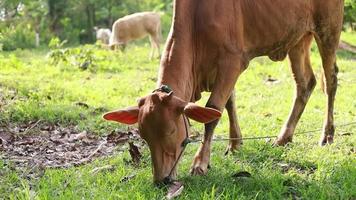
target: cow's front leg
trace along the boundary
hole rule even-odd
[[[242,62],[239,56],[227,56],[226,59],[219,61],[218,72],[211,95],[206,106],[214,108],[222,111],[228,100],[234,87],[236,81],[238,77],[244,70],[247,62]],[[218,122],[218,120],[207,124],[205,124],[205,131],[203,140],[201,145],[195,156],[191,169],[191,175],[203,175],[207,173],[210,161],[211,143],[213,135],[214,130]]]

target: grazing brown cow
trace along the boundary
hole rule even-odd
[[[109,47],[110,45],[113,50],[117,44],[124,48],[129,41],[140,39],[149,35],[151,42],[151,49],[150,58],[152,59],[156,49],[158,52],[158,56],[160,56],[160,41],[162,36],[161,33],[161,27],[160,14],[153,12],[141,12],[139,13],[135,13],[121,18],[116,21],[115,22],[112,27],[112,33],[110,38],[110,42]]]
[[[334,105],[334,99],[337,87],[337,70],[335,53],[338,46],[343,17],[343,0],[206,0],[202,1],[194,0],[180,0],[174,2],[174,12],[173,23],[161,64],[157,86],[169,85],[174,94],[165,89],[157,90],[140,100],[137,106],[112,112],[104,115],[105,119],[131,124],[137,122],[142,138],[146,140],[150,148],[153,164],[154,181],[159,182],[168,176],[175,179],[176,173],[176,163],[182,150],[182,143],[186,136],[186,117],[205,123],[205,134],[200,148],[196,154],[190,172],[195,175],[206,174],[210,160],[211,141],[214,129],[218,122],[219,112],[226,108],[230,119],[230,138],[240,138],[241,134],[236,115],[234,99],[234,86],[239,76],[247,67],[250,60],[256,57],[266,55],[274,61],[283,60],[288,55],[291,62],[291,68],[296,84],[296,94],[293,107],[287,120],[275,142],[276,145],[284,145],[292,140],[294,130],[316,83],[310,62],[309,53],[311,41],[315,38],[321,55],[324,72],[324,76],[327,111],[320,144],[333,143],[334,127],[333,111]],[[202,91],[210,91],[211,95],[206,106],[215,109],[202,108],[187,102],[194,102],[200,99]],[[233,151],[239,147],[242,141],[230,140],[229,150]]]

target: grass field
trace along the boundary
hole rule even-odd
[[[0,124],[6,126],[41,120],[48,123],[59,123],[64,126],[75,125],[81,130],[85,130],[98,135],[106,135],[116,128],[127,130],[126,126],[106,122],[101,119],[102,111],[135,105],[138,97],[146,95],[154,89],[159,65],[158,60],[148,61],[149,48],[147,44],[130,45],[125,53],[107,51],[94,46],[80,47],[54,61],[48,55],[49,50],[20,50],[12,52],[0,52]],[[334,144],[323,147],[318,146],[320,132],[295,135],[293,143],[285,147],[272,147],[270,142],[264,140],[252,141],[245,141],[241,150],[233,155],[223,156],[227,143],[223,142],[213,142],[212,167],[206,176],[200,177],[189,176],[189,168],[194,154],[198,147],[196,144],[189,145],[179,167],[179,177],[184,183],[185,188],[179,199],[356,199],[356,157],[355,151],[356,139],[355,135],[356,125],[342,127],[337,127]],[[143,160],[139,166],[128,165],[126,161],[130,157],[127,151],[121,151],[108,158],[100,158],[89,164],[65,169],[41,169],[43,174],[35,178],[26,178],[30,170],[17,169],[13,162],[0,158],[0,199],[162,199],[165,195],[166,190],[157,188],[153,185],[148,147],[143,146],[141,150],[143,154]],[[243,137],[256,136],[277,135],[290,110],[294,93],[294,83],[287,60],[282,62],[273,62],[263,56],[254,60],[238,81],[236,85],[237,110]],[[356,121],[356,55],[342,51],[338,53],[339,76],[339,85],[335,105],[335,119],[337,125]],[[325,108],[325,96],[317,86],[313,93],[297,128],[297,132],[320,129],[323,121]],[[321,62],[315,44],[312,49],[312,65],[318,81],[320,80]],[[228,121],[226,111],[216,130],[216,134],[227,136],[228,130]],[[252,174],[252,178],[233,178],[232,175],[240,171],[247,171]],[[96,168],[107,165],[114,166],[113,170],[100,172],[94,175],[91,171]],[[356,39],[356,33],[343,34],[343,38],[353,44]],[[192,129],[199,132],[203,132],[203,125],[194,123]],[[209,94],[205,94],[199,104],[204,105]],[[266,81],[269,77],[278,80],[273,83]],[[133,175],[132,179],[121,181],[125,177]],[[79,69],[87,63],[88,70]],[[83,103],[89,106],[78,106],[78,102]]]

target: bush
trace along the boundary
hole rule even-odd
[[[350,25],[351,29],[354,30],[356,29],[355,25],[354,25],[356,22],[356,1],[354,0],[346,0],[345,3],[345,7],[344,22]]]
[[[95,46],[91,45],[85,45],[80,47],[74,48],[63,48],[63,46],[66,42],[66,40],[62,42],[61,42],[59,38],[54,38],[50,41],[49,46],[51,50],[48,55],[49,58],[51,62],[51,64],[56,65],[64,64],[64,65],[72,67],[77,67],[81,69],[81,70],[85,70],[90,69],[91,71],[95,71],[96,64],[95,64],[97,60],[94,51]]]
[[[19,48],[23,49],[30,48],[34,48],[35,46],[35,32],[32,30],[30,25],[26,24],[20,24],[16,26],[11,26],[3,28],[0,32],[0,46],[2,46],[2,50],[6,51],[10,51],[15,50]]]

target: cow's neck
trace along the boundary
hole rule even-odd
[[[157,84],[159,86],[164,84],[170,86],[176,95],[184,100],[189,101],[191,100],[193,95],[195,86],[194,69],[194,57],[192,37],[193,21],[194,17],[192,16],[193,12],[195,0],[176,0],[174,3],[174,9],[172,26],[167,41],[164,53],[161,62]]]

